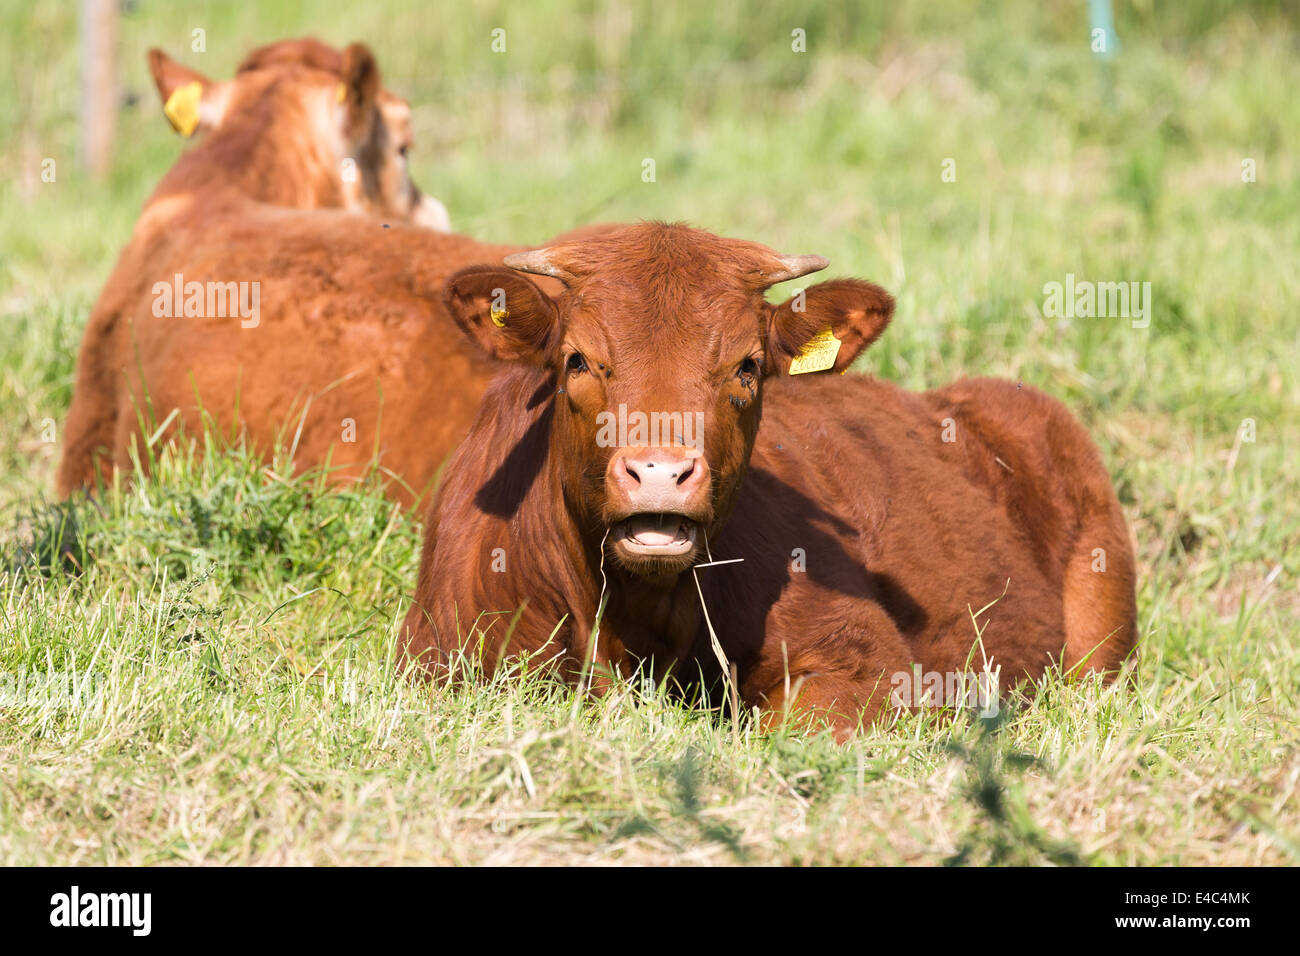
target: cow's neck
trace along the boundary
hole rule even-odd
[[[620,639],[629,650],[641,657],[653,656],[663,663],[677,662],[689,653],[700,624],[700,604],[689,572],[679,575],[668,583],[652,582],[618,571],[615,575],[616,593],[611,595],[610,607],[618,613],[610,619],[617,626]]]
[[[298,122],[278,122],[255,116],[214,131],[208,139],[182,156],[158,187],[150,201],[182,194],[201,195],[205,207],[211,208],[225,201],[244,200],[296,208],[332,207],[345,205],[336,160],[316,139],[298,128]]]

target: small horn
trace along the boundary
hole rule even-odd
[[[773,267],[762,269],[764,278],[770,285],[796,278],[825,269],[829,264],[829,260],[824,257],[815,255],[800,255],[798,256],[778,256]]]
[[[567,283],[575,278],[573,274],[551,261],[551,250],[547,248],[542,248],[508,255],[503,260],[504,265],[512,269],[523,272],[548,276],[552,277]]]

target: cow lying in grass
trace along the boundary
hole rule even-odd
[[[488,375],[477,355],[470,358],[436,299],[445,276],[465,265],[516,250],[400,225],[445,224],[440,205],[421,195],[406,173],[405,153],[410,141],[409,106],[382,90],[374,57],[360,44],[341,53],[310,39],[270,45],[252,53],[231,82],[214,84],[154,51],[149,60],[172,122],[202,140],[178,161],[148,200],[129,244],[99,298],[84,334],[57,485],[65,495],[131,464],[131,446],[161,423],[202,431],[204,410],[227,434],[243,434],[262,451],[296,432],[299,466],[334,464],[340,478],[355,476],[375,453],[411,487],[424,487],[471,417]],[[395,452],[385,444],[390,433],[407,444]]]
[[[521,651],[574,679],[591,662],[623,673],[650,658],[657,673],[713,684],[727,661],[741,705],[761,708],[768,723],[792,710],[829,721],[842,734],[892,706],[949,703],[929,682],[916,697],[914,674],[994,673],[1003,688],[1050,668],[1113,673],[1136,644],[1134,566],[1126,525],[1097,448],[1064,406],[1030,387],[979,378],[918,395],[869,377],[837,376],[886,328],[894,306],[889,294],[857,279],[822,282],[779,306],[764,302],[766,287],[826,267],[824,258],[780,256],[765,247],[675,225],[639,224],[593,241],[568,242],[506,259],[509,268],[475,266],[451,278],[444,299],[465,335],[489,356],[512,363],[492,381],[470,433],[450,462],[429,517],[415,600],[404,625],[405,656],[445,675],[479,652],[488,671]],[[564,293],[551,296],[520,272],[543,274],[563,281]]]

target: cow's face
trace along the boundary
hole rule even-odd
[[[167,118],[178,131],[190,137],[227,129],[253,158],[250,173],[269,179],[284,176],[292,181],[297,207],[345,207],[379,218],[447,231],[450,227],[445,208],[434,198],[423,195],[408,173],[407,158],[412,142],[411,111],[408,102],[382,89],[377,64],[367,47],[355,43],[342,52],[310,38],[276,43],[257,49],[244,60],[233,80],[219,84],[175,62],[158,50],[150,50],[149,61]]]
[[[848,279],[818,284],[780,305],[767,304],[763,292],[769,285],[826,267],[826,260],[814,256],[784,257],[763,246],[674,225],[644,223],[601,236],[507,258],[508,266],[560,278],[568,289],[555,301],[515,270],[476,266],[451,277],[444,298],[461,328],[494,357],[545,364],[558,382],[550,452],[561,470],[566,496],[587,532],[605,540],[605,553],[627,572],[649,579],[670,579],[705,558],[708,535],[715,535],[728,517],[758,431],[764,377],[789,373],[791,361],[828,331],[839,345],[824,371],[842,371],[885,328],[893,308],[889,294],[868,283]]]

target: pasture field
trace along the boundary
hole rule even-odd
[[[547,0],[538,3],[140,2],[119,23],[123,94],[115,168],[104,182],[87,182],[77,165],[77,4],[1,0],[0,53],[9,82],[0,97],[0,681],[0,863],[1294,864],[1300,860],[1300,124],[1300,17],[1293,3],[1117,2],[1118,51],[1092,52],[1086,4],[963,0],[918,4]],[[416,578],[420,525],[367,486],[341,492],[209,437],[159,456],[151,476],[60,507],[51,494],[81,328],[146,196],[182,148],[162,117],[143,57],[152,45],[221,80],[254,44],[302,33],[372,45],[389,85],[415,104],[417,182],[447,205],[456,229],[489,240],[536,241],[589,220],[678,219],[792,252],[827,255],[832,275],[870,277],[898,295],[896,320],[856,368],[920,389],[973,373],[1037,384],[1075,409],[1102,446],[1138,545],[1141,648],[1126,679],[1112,686],[1048,678],[1034,703],[1005,708],[997,718],[908,716],[845,745],[720,719],[632,681],[597,701],[534,678],[508,676],[452,693],[395,676],[391,651]],[[1046,316],[1046,285],[1071,281],[1151,283],[1146,317]],[[505,28],[506,52],[491,52],[496,27]]]

